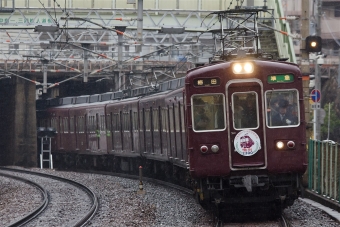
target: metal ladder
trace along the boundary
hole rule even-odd
[[[42,170],[43,168],[43,163],[45,162],[49,162],[49,168],[52,169],[53,169],[53,160],[51,152],[51,137],[50,137],[44,136],[46,137],[40,137],[41,141],[41,145],[40,162],[40,166]],[[48,154],[48,158],[43,158],[47,156],[45,155],[46,156],[43,155],[47,153]]]

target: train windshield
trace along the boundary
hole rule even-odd
[[[234,128],[237,129],[242,129],[249,128],[254,129],[259,127],[258,112],[257,96],[256,92],[237,92],[232,94],[232,104],[233,118]]]
[[[224,104],[225,96],[222,94],[205,94],[203,95],[198,95],[192,96],[192,117],[193,123],[192,121],[194,131],[205,131],[220,130],[224,130],[225,128],[226,117],[225,116],[225,108]]]
[[[298,95],[298,91],[294,89],[290,90],[283,90],[267,91],[265,95],[266,96],[267,124],[268,127],[295,127],[299,125],[300,121],[299,115]]]

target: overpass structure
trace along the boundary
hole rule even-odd
[[[252,9],[265,9],[259,14],[256,30],[260,39],[259,47],[263,52],[271,54],[276,58],[289,58],[291,62],[296,62],[288,23],[283,18],[281,1],[251,1],[252,5],[247,5],[247,1],[230,1],[229,5],[223,5],[222,1],[188,0],[194,7],[179,1],[172,1],[176,4],[166,4],[159,0],[127,0],[125,4],[120,3],[122,8],[116,8],[121,1],[88,1],[88,8],[79,8],[85,5],[84,1],[68,1],[66,6],[53,4],[50,0],[46,5],[31,0],[24,3],[30,8],[21,8],[16,5],[12,13],[7,6],[7,14],[0,15],[0,67],[8,73],[1,72],[2,78],[12,76],[9,72],[21,75],[26,74],[36,75],[39,83],[57,83],[65,79],[79,75],[86,82],[88,76],[96,78],[123,76],[127,73],[142,78],[141,74],[147,72],[155,77],[159,75],[173,76],[179,71],[184,72],[195,64],[208,62],[211,57],[221,50],[220,40],[222,35],[217,32],[221,27],[221,23],[227,29],[237,26],[244,18],[222,20],[215,12],[219,10]],[[43,72],[53,79],[49,81],[43,81]],[[114,89],[120,89],[127,85],[124,81]],[[149,9],[155,5],[158,9]],[[211,9],[205,11],[204,7]],[[170,11],[167,7],[173,7]]]
[[[35,102],[37,98],[79,94],[78,92],[97,92],[114,91],[135,88],[139,86],[153,85],[171,78],[183,76],[187,70],[198,64],[207,63],[216,55],[230,51],[241,50],[250,51],[256,48],[274,59],[285,58],[292,62],[296,62],[293,46],[293,38],[299,38],[291,35],[289,25],[284,17],[280,0],[232,0],[228,1],[212,0],[165,1],[161,0],[132,0],[120,1],[114,0],[92,1],[69,0],[60,5],[55,1],[24,0],[20,1],[0,1],[0,117],[5,120],[0,122],[0,147],[4,148],[0,153],[0,164],[36,165],[37,140],[36,133],[36,115]],[[253,27],[248,23],[251,9],[257,13],[252,20]],[[259,43],[247,37],[250,32],[258,38]],[[235,11],[244,13],[243,17],[233,16]],[[223,38],[227,38],[229,44],[220,44]],[[236,34],[235,27],[240,31]]]

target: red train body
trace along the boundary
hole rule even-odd
[[[284,207],[292,203],[299,193],[300,180],[307,167],[304,110],[302,86],[302,76],[297,65],[281,62],[254,60],[235,60],[195,69],[189,72],[186,78],[185,96],[188,133],[189,169],[191,174],[197,181],[197,190],[200,195],[199,199],[203,201],[208,197],[210,201],[222,199],[225,203],[235,203],[243,201],[254,202],[276,201],[278,204],[285,203]],[[193,114],[203,107],[210,120],[204,129],[197,127],[196,119],[201,118]],[[249,64],[253,67],[251,73],[234,73],[233,66]],[[286,111],[284,122],[279,124],[275,119],[280,112]],[[218,120],[216,114],[219,109],[223,109],[220,126],[215,124]],[[280,100],[285,100],[285,106],[277,106]],[[223,101],[215,101],[219,99]]]
[[[145,160],[149,172],[159,175],[187,178],[190,172],[191,182],[196,192],[198,203],[237,204],[242,203],[273,202],[284,207],[290,205],[298,197],[301,178],[307,167],[304,110],[302,87],[302,76],[297,65],[283,62],[253,59],[249,61],[236,59],[229,62],[221,62],[189,70],[185,78],[178,79],[162,84],[175,88],[153,94],[121,99],[91,103],[73,104],[47,108],[47,119],[38,119],[42,126],[54,127],[58,130],[53,142],[53,153],[58,157],[56,161],[65,162],[65,154],[74,157],[73,165],[86,165],[124,171],[137,171],[136,160]],[[286,115],[279,124],[276,118],[281,109],[285,109]],[[284,99],[285,106],[280,105]]]

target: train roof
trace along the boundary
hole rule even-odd
[[[183,87],[185,82],[185,77],[180,77],[182,78],[178,78],[160,83],[155,86],[147,86],[133,89],[129,89],[121,91],[113,92],[108,92],[100,94],[85,95],[77,96],[56,98],[52,98],[44,100],[37,100],[36,103],[37,110],[42,110],[51,107],[69,108],[69,107],[94,105],[111,103],[115,100],[126,100],[130,98],[137,97],[147,97],[160,94],[167,93],[173,90]]]

